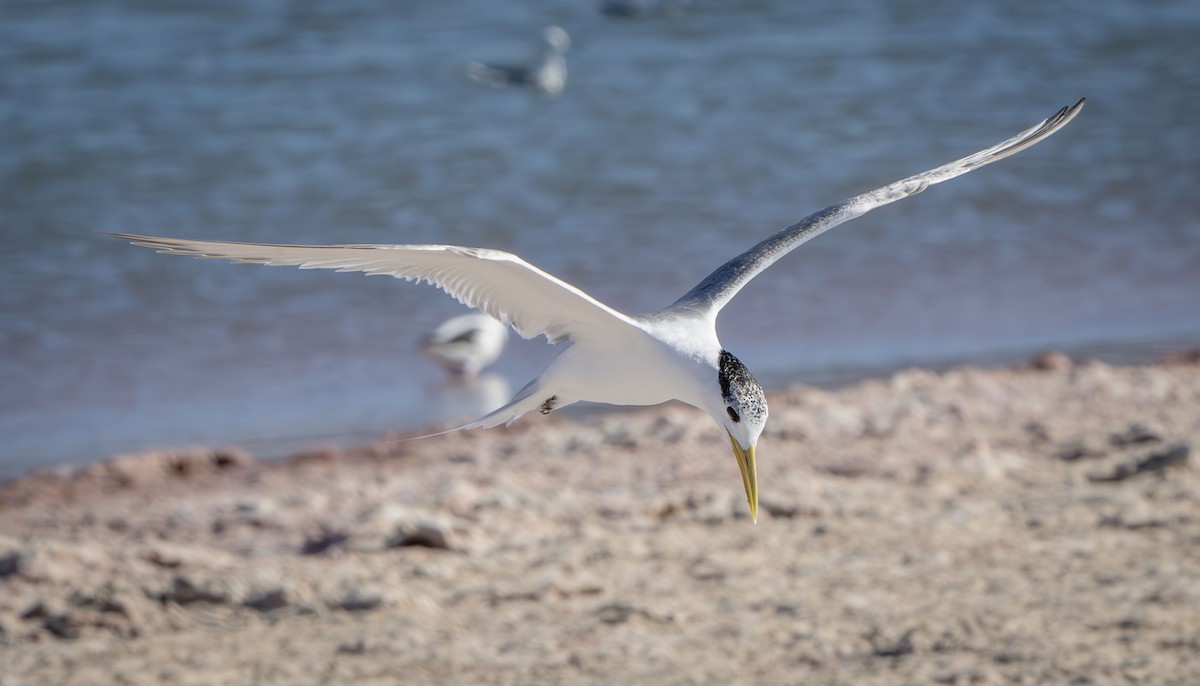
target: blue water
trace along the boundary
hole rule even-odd
[[[420,333],[463,308],[432,288],[352,275],[235,265],[163,256],[104,237],[102,231],[293,243],[434,242],[509,249],[624,311],[654,310],[673,301],[717,265],[769,233],[829,203],[991,145],[1085,95],[1090,103],[1071,126],[1034,149],[838,228],[788,257],[744,290],[718,322],[723,342],[769,385],[896,365],[1021,355],[1046,347],[1117,349],[1200,341],[1200,2],[982,1],[693,2],[674,14],[623,20],[601,16],[592,3],[181,1],[8,0],[0,15],[0,475],[158,446],[236,441],[263,455],[307,444],[348,443],[466,413],[470,389],[452,389],[414,347]],[[534,59],[543,25],[560,24],[573,36],[567,88],[558,98],[481,88],[464,77],[466,61]],[[511,344],[488,384],[518,388],[554,353],[540,341]]]

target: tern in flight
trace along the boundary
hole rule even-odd
[[[373,244],[310,246],[240,243],[117,234],[111,235],[166,253],[270,265],[291,265],[304,269],[323,268],[394,277],[433,284],[463,303],[511,325],[526,340],[543,334],[551,344],[567,344],[546,369],[499,409],[450,431],[506,425],[534,410],[544,413],[581,401],[640,407],[678,400],[709,413],[728,436],[741,475],[752,517],[756,522],[758,510],[756,445],[769,414],[763,390],[745,366],[719,343],[714,323],[720,311],[748,282],[795,248],[839,224],[1026,149],[1060,130],[1080,112],[1084,99],[1036,125],[985,150],[829,206],[772,235],[722,265],[663,311],[630,316],[611,308],[575,287],[502,250],[444,245],[395,245]]]

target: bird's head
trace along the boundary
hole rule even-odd
[[[560,52],[566,52],[571,43],[570,38],[566,31],[560,27],[556,26],[547,26],[544,30],[543,35],[546,42],[554,49]]]
[[[763,390],[746,367],[736,357],[722,349],[718,359],[718,379],[720,390],[720,406],[712,412],[718,422],[727,432],[744,484],[752,519],[757,520],[758,498],[758,488],[755,455],[757,441],[764,428],[768,415],[768,408]]]

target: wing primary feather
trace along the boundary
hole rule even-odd
[[[1045,120],[991,147],[933,169],[906,178],[825,208],[778,232],[722,265],[669,307],[671,311],[690,310],[704,316],[713,317],[752,279],[784,256],[804,243],[832,228],[882,206],[921,192],[929,186],[951,179],[1027,149],[1058,131],[1076,116],[1087,100],[1081,99],[1075,104],[1061,109]]]
[[[544,335],[552,342],[612,337],[640,331],[635,320],[603,304],[581,290],[537,268],[513,254],[497,250],[440,245],[340,245],[306,246],[208,241],[113,233],[115,237],[164,253],[223,259],[235,262],[294,266],[304,269],[330,269],[342,272],[360,271],[368,275],[388,275],[410,281],[429,282],[463,303],[481,310],[513,327],[524,339]]]

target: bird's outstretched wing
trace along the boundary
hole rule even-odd
[[[388,275],[412,281],[432,283],[465,304],[479,309],[511,326],[526,339],[544,334],[550,342],[612,336],[616,331],[637,326],[629,317],[601,303],[579,289],[531,265],[515,255],[499,250],[440,245],[350,245],[300,246],[192,240],[114,233],[115,237],[165,253],[225,259],[235,262],[296,266],[302,269],[326,268],[341,271],[355,271],[373,275]]]
[[[809,240],[842,223],[858,217],[876,208],[919,193],[929,186],[951,179],[1017,153],[1049,137],[1073,119],[1087,100],[1082,99],[1074,105],[1063,108],[1044,121],[992,147],[928,171],[900,180],[878,189],[852,198],[819,211],[769,237],[721,266],[673,304],[668,311],[690,310],[703,316],[712,317],[752,279],[785,255]]]

